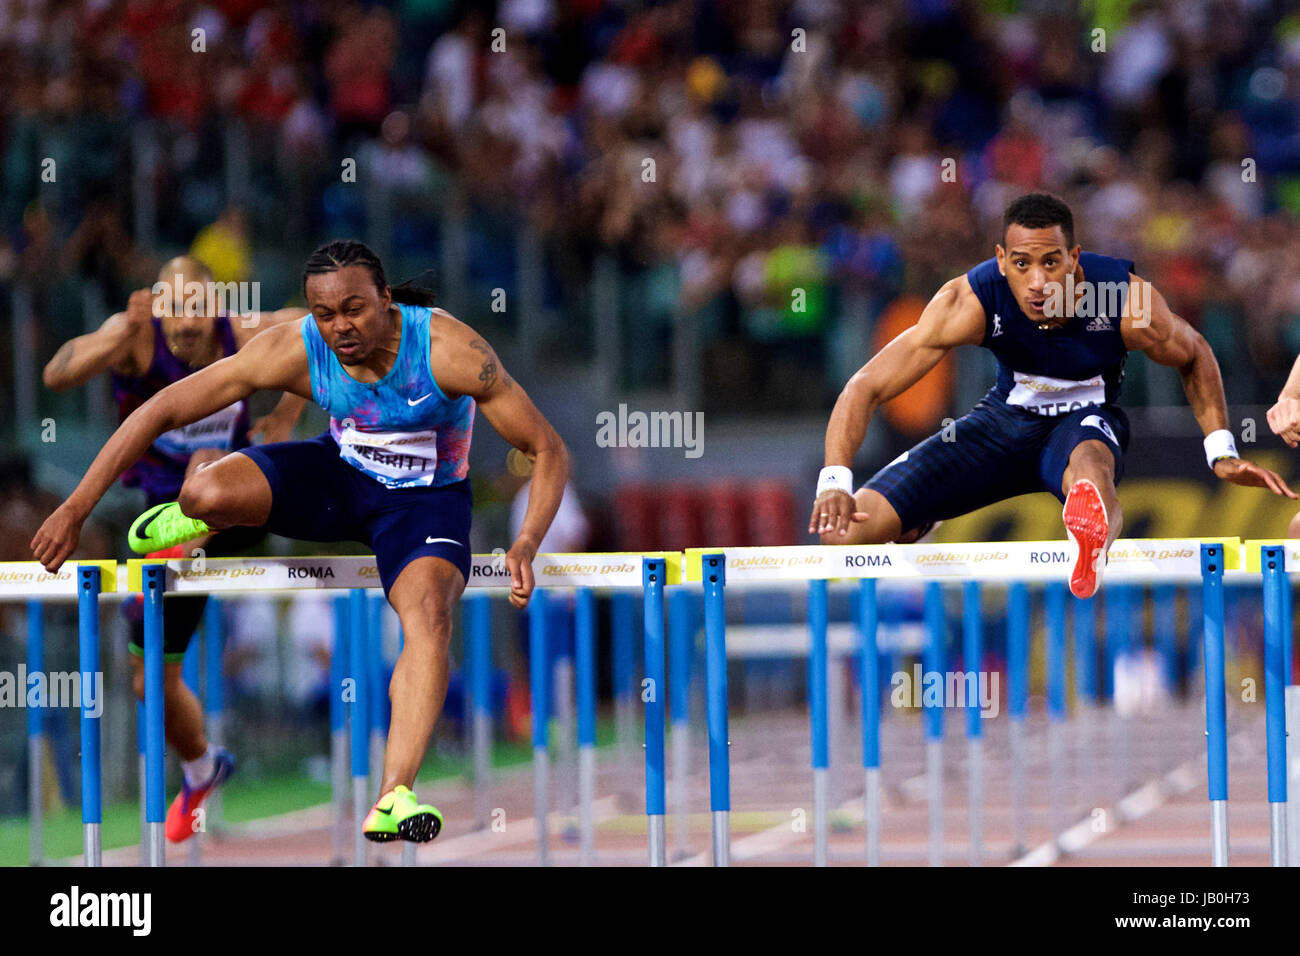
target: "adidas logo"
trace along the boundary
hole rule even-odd
[[[1113,331],[1113,327],[1108,317],[1104,315],[1099,315],[1087,324],[1086,331]]]

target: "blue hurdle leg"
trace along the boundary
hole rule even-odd
[[[165,813],[164,659],[164,601],[166,568],[164,564],[151,564],[143,566],[144,611],[144,635],[146,783],[145,796],[150,866],[165,865],[164,819]]]
[[[730,856],[729,816],[730,806],[728,703],[725,636],[725,565],[723,552],[702,555],[705,602],[706,690],[708,720],[713,859],[714,866],[729,866]]]
[[[981,685],[988,687],[982,664],[983,650],[981,591],[979,582],[969,581],[963,584],[963,662],[966,675],[974,675],[974,686],[967,676],[965,707],[968,765],[969,866],[980,867],[982,859],[983,761],[982,726],[982,705],[979,692]]]
[[[880,866],[881,781],[880,776],[880,694],[879,653],[877,640],[878,618],[877,585],[875,578],[863,578],[859,585],[856,619],[858,625],[861,679],[862,739],[863,764],[865,773],[864,808],[867,866]]]
[[[1227,813],[1228,786],[1227,757],[1223,571],[1225,557],[1223,544],[1213,543],[1201,546],[1203,621],[1208,793],[1212,811],[1213,866],[1228,866],[1228,836]]]
[[[828,812],[827,781],[829,762],[828,697],[828,654],[827,641],[828,619],[828,582],[824,580],[810,580],[808,590],[808,617],[810,628],[810,645],[808,681],[811,716],[811,746],[814,792],[814,866],[826,866],[828,846],[827,816]]]
[[[101,826],[102,818],[101,790],[100,719],[86,705],[87,695],[83,692],[81,704],[81,746],[83,838],[85,866],[102,866]],[[98,600],[100,591],[100,568],[93,566],[81,566],[78,570],[79,667],[82,682],[93,680],[100,671]]]
[[[1284,642],[1289,635],[1289,621],[1285,621],[1285,601],[1283,590],[1289,587],[1285,566],[1286,562],[1285,549],[1279,546],[1263,546],[1261,551],[1264,591],[1264,652],[1268,798],[1270,809],[1270,859],[1273,866],[1288,866],[1286,805],[1287,801],[1287,768],[1285,702],[1284,698],[1286,683]]]
[[[646,558],[643,563],[644,611],[644,657],[646,682],[643,686],[642,697],[645,704],[645,796],[648,821],[648,840],[649,866],[662,867],[667,865],[665,821],[666,807],[665,778],[666,710],[665,703],[666,683],[665,674],[666,662],[664,600],[665,562],[663,558]]]
[[[29,852],[29,865],[38,866],[43,864],[43,759],[44,751],[43,706],[39,703],[27,708],[28,774]],[[33,599],[26,603],[27,647],[27,665],[29,673],[44,673],[44,628],[43,605],[41,601]]]
[[[579,588],[575,594],[575,666],[579,776],[579,808],[580,862],[584,867],[595,863],[594,827],[593,809],[596,777],[596,704],[595,594],[590,588]]]
[[[690,710],[690,683],[694,650],[693,631],[693,594],[682,587],[676,587],[669,597],[669,663],[670,675],[668,693],[671,724],[672,770],[671,778],[672,788],[671,801],[674,807],[674,856],[688,854],[689,824]]]

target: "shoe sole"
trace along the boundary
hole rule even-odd
[[[1109,533],[1108,518],[1098,490],[1090,480],[1082,479],[1073,484],[1067,497],[1063,511],[1063,521],[1070,539],[1077,546],[1077,557],[1070,579],[1070,590],[1077,597],[1083,599],[1092,597],[1098,589],[1105,564],[1105,550]]]
[[[398,836],[404,840],[416,843],[423,843],[431,841],[439,834],[442,824],[441,819],[434,813],[423,812],[414,814],[398,823]]]

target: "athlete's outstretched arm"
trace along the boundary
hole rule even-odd
[[[533,404],[523,388],[509,377],[490,345],[469,327],[441,310],[434,310],[431,326],[431,367],[436,381],[448,396],[470,395],[497,432],[514,447],[524,453],[533,464],[532,479],[526,512],[518,535],[505,558],[511,576],[510,603],[519,609],[526,605],[535,585],[530,564],[560,505],[569,475],[569,454],[560,436]]]
[[[898,335],[851,377],[838,398],[831,415],[825,439],[825,465],[850,467],[865,437],[869,423],[875,410],[923,378],[950,350],[961,344],[980,344],[985,330],[984,310],[964,274],[945,283],[926,306],[916,324]],[[847,532],[850,522],[864,520],[867,515],[857,512],[851,488],[846,491],[826,491],[815,500],[808,532]]]
[[[1289,376],[1279,395],[1276,404],[1267,412],[1267,419],[1273,432],[1281,437],[1290,447],[1295,448],[1300,442],[1300,357],[1297,357]]]
[[[131,294],[126,311],[114,314],[97,329],[69,340],[58,350],[43,370],[43,383],[56,392],[80,386],[103,372],[111,370],[127,373],[137,373],[145,371],[137,368],[144,330],[149,330],[149,342],[152,343],[152,293],[148,290],[137,290]]]
[[[76,548],[82,524],[112,483],[165,431],[194,422],[260,389],[281,389],[305,396],[311,392],[305,347],[295,327],[282,327],[249,344],[246,348],[162,389],[126,418],[100,452],[75,490],[39,529],[31,544],[35,557],[53,573]]]
[[[1130,274],[1129,303],[1142,303],[1139,308],[1127,308],[1122,327],[1125,345],[1131,350],[1143,351],[1153,362],[1178,369],[1190,406],[1205,436],[1228,429],[1228,413],[1220,369],[1208,342],[1188,323],[1172,311],[1159,291],[1135,275]],[[1293,498],[1300,497],[1289,488],[1278,474],[1238,457],[1222,457],[1213,464],[1214,473],[1222,479],[1244,486],[1266,487],[1277,494]]]

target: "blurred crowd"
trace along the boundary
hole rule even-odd
[[[754,391],[786,405],[822,408],[841,385],[846,341],[855,367],[874,320],[901,293],[929,297],[937,285],[991,254],[1007,199],[1043,187],[1071,201],[1083,247],[1128,258],[1219,351],[1233,403],[1269,401],[1300,347],[1300,17],[1275,0],[1127,0],[1079,4],[1029,0],[882,0],[875,2],[736,0],[505,0],[499,4],[414,0],[367,5],[348,0],[0,0],[0,156],[0,279],[93,276],[112,300],[147,277],[159,257],[217,222],[260,248],[291,244],[294,259],[332,232],[365,229],[366,204],[339,179],[340,162],[355,157],[359,175],[431,208],[453,184],[469,212],[471,270],[488,271],[515,253],[487,223],[526,223],[546,246],[547,294],[576,309],[602,251],[629,277],[647,350],[680,307],[694,313],[710,368],[746,368],[760,385],[773,363],[795,363],[783,389]],[[226,138],[231,117],[241,118],[252,158],[245,210],[229,210]],[[158,248],[140,248],[127,196],[142,184],[159,198]],[[167,132],[147,183],[139,183],[138,127],[147,119]],[[395,245],[433,251],[439,238],[420,228],[419,215],[396,224]],[[56,160],[57,181],[41,179],[44,158]]]

